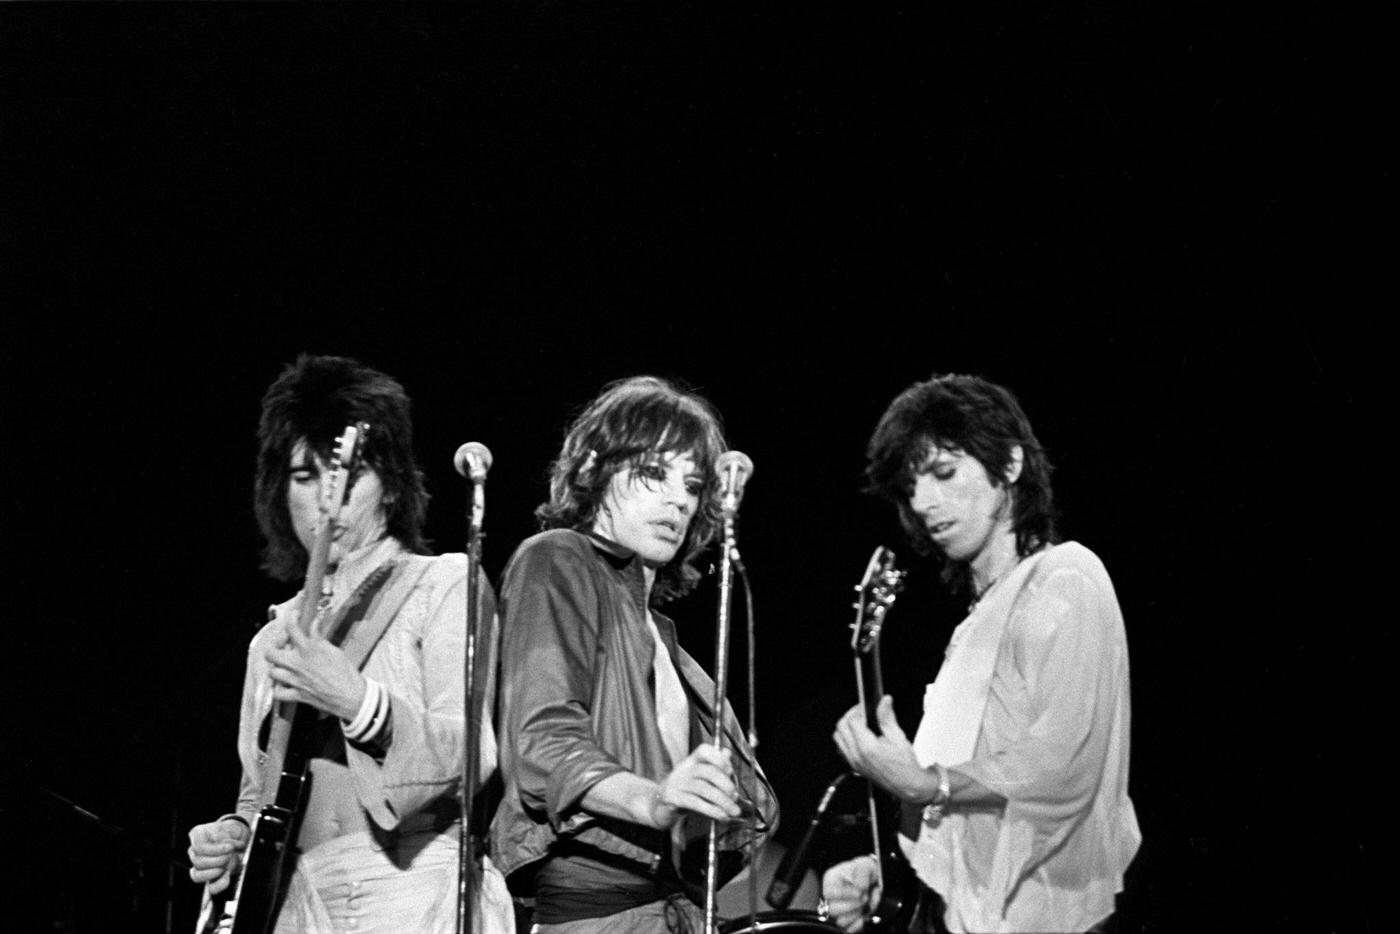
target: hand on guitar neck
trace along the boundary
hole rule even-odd
[[[265,652],[273,685],[273,697],[280,702],[303,703],[347,721],[353,719],[360,708],[366,693],[366,679],[344,652],[318,633],[303,634],[295,620],[287,619],[282,638]]]
[[[854,705],[838,722],[833,737],[841,753],[855,772],[873,782],[883,790],[910,804],[922,804],[933,799],[939,789],[938,776],[919,765],[908,737],[897,722],[890,697],[886,694],[880,700],[876,709],[879,733],[868,728],[864,704]]]
[[[838,722],[834,737],[836,744],[854,771],[869,779],[888,793],[910,805],[923,805],[933,800],[940,790],[938,773],[918,765],[909,740],[895,718],[890,696],[883,696],[876,711],[880,733],[875,733],[867,727],[863,705],[853,706]],[[1005,805],[1005,798],[968,776],[954,769],[945,769],[949,783],[950,798],[962,809],[1000,808]]]

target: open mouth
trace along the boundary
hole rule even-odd
[[[953,527],[954,522],[950,521],[935,523],[928,526],[928,531],[931,536],[937,536],[943,534]]]
[[[680,528],[679,524],[671,520],[658,520],[652,523],[654,527],[666,533],[672,538],[679,539],[680,535]]]

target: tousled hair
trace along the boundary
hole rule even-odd
[[[928,380],[913,384],[895,398],[882,416],[868,444],[864,489],[894,504],[909,543],[920,555],[934,552],[923,521],[914,514],[910,501],[916,472],[932,447],[959,450],[979,460],[994,485],[1001,486],[1011,465],[1013,447],[1019,445],[1024,453],[1020,474],[1010,485],[1013,527],[1018,554],[1023,557],[1057,540],[1051,474],[1053,468],[1015,396],[1006,388],[974,375],[934,375]],[[965,583],[965,570],[950,564],[945,567],[945,577],[955,584]]]
[[[349,358],[303,354],[283,370],[264,395],[257,435],[259,444],[254,495],[255,515],[265,539],[263,568],[276,580],[297,580],[306,573],[308,555],[293,530],[287,500],[292,451],[301,440],[321,459],[330,460],[336,439],[348,424],[364,422],[370,426],[362,448],[361,466],[373,469],[383,485],[383,507],[387,531],[411,551],[424,554],[429,552],[422,533],[429,495],[414,457],[409,397],[395,379]]]
[[[691,591],[701,576],[694,563],[715,537],[722,524],[714,459],[726,449],[719,417],[707,400],[690,390],[658,377],[638,376],[609,383],[573,422],[549,471],[549,499],[535,510],[541,529],[568,528],[584,531],[591,529],[612,479],[618,472],[635,468],[651,455],[670,452],[691,453],[703,478],[699,505],[674,559],[658,570],[652,590],[652,601],[661,603]]]

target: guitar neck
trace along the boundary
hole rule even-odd
[[[320,609],[319,602],[329,550],[331,535],[318,531],[309,562],[307,574],[302,591],[297,624],[303,634],[310,635]],[[264,777],[279,777],[286,769],[290,743],[300,704],[283,701],[274,704],[268,733]],[[279,797],[279,782],[264,780],[260,804],[264,806],[275,803]],[[293,770],[301,770],[298,763]]]
[[[329,520],[323,520],[326,527],[317,529],[312,550],[309,555],[307,572],[302,589],[298,620],[299,627],[303,634],[311,635],[313,624],[320,610],[320,601],[332,537]]]
[[[282,701],[274,704],[262,768],[259,813],[252,826],[234,899],[223,906],[217,929],[231,934],[267,934],[274,929],[292,862],[288,857],[295,845],[310,782],[309,770],[319,712],[311,705]],[[338,448],[321,478],[319,513],[298,608],[297,628],[302,636],[311,636],[321,607],[322,590],[337,519],[350,489],[346,478],[351,475],[367,425],[348,425],[336,443]]]
[[[852,645],[859,699],[869,729],[877,735],[881,732],[877,715],[879,704],[885,693],[879,658],[879,639],[884,617],[901,587],[902,572],[896,569],[893,554],[882,546],[872,556],[861,584],[856,589],[860,596],[855,605],[857,616],[853,629]],[[877,788],[874,782],[866,778],[872,846],[876,855],[880,895],[866,920],[866,930],[879,934],[906,930],[913,903],[907,895],[907,865],[903,862],[897,840],[897,814],[887,813],[896,802]]]
[[[877,711],[880,698],[884,695],[883,682],[878,652],[873,645],[870,650],[856,653],[855,662],[859,700],[865,712],[867,727],[873,732],[879,733]]]

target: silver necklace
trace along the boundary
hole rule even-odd
[[[979,592],[974,590],[974,595],[968,607],[968,611],[970,614],[985,597],[1010,571],[1015,569],[1019,564],[1022,558],[1017,554],[1014,562],[995,577]]]

